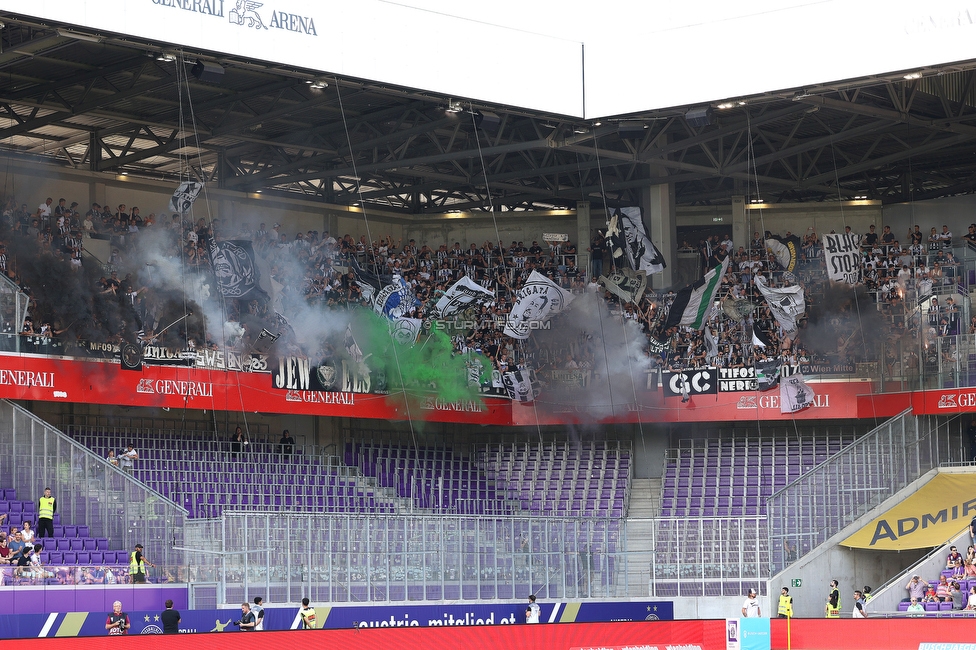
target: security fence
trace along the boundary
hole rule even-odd
[[[941,465],[961,462],[965,456],[961,417],[949,419],[932,416],[913,416],[907,411],[889,420],[771,496],[767,502],[771,556],[771,575],[777,574],[926,472]]]
[[[122,471],[22,408],[4,400],[0,404],[0,481],[7,492],[15,490],[15,503],[35,502],[49,486],[57,500],[58,526],[71,526],[77,532],[87,526],[88,534],[77,536],[106,541],[107,550],[130,550],[139,542],[145,547],[145,556],[161,567],[178,567],[184,563],[181,551],[185,510],[161,495],[147,488]],[[36,377],[31,381],[44,381]]]
[[[221,520],[191,521],[186,525],[188,580],[218,582],[220,602],[240,602],[257,594],[272,602],[296,602],[306,596],[316,602],[351,602],[501,599],[525,599],[531,592],[544,599],[624,596],[629,592],[624,523],[605,519],[396,515],[302,514],[225,512]]]

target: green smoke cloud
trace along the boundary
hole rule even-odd
[[[424,395],[433,395],[444,401],[475,400],[480,398],[477,387],[469,386],[467,380],[467,370],[464,357],[455,353],[450,337],[443,331],[431,328],[422,330],[419,340],[411,346],[394,343],[389,332],[389,321],[384,317],[368,312],[361,312],[354,316],[352,330],[357,343],[365,355],[370,355],[365,362],[374,371],[384,368],[390,394],[405,392],[413,401]]]

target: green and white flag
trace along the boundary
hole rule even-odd
[[[701,279],[678,292],[671,306],[664,326],[665,330],[678,325],[686,325],[699,330],[703,327],[720,288],[722,279],[729,265],[730,258],[726,257],[720,266],[710,269]]]

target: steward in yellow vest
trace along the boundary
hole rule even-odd
[[[780,595],[777,609],[779,618],[792,618],[793,614],[793,600],[791,596],[789,596],[789,591],[787,587],[783,587]]]

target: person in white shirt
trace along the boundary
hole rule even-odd
[[[134,461],[138,459],[138,455],[131,444],[127,446],[127,450],[118,456],[120,469],[131,473],[134,468]]]
[[[526,623],[532,624],[536,623],[540,623],[540,618],[541,610],[539,606],[536,602],[536,595],[529,595],[529,603],[525,611],[526,619]]]
[[[742,606],[741,611],[743,617],[753,618],[757,618],[761,617],[761,610],[756,591],[754,589],[750,589],[747,597]]]
[[[259,596],[254,598],[254,603],[251,607],[250,611],[254,614],[256,623],[253,631],[260,631],[264,630],[263,624],[264,614],[263,599]]]
[[[861,619],[868,618],[868,615],[864,606],[865,604],[862,593],[859,589],[854,592],[854,608],[852,612],[852,618],[857,619]]]
[[[50,197],[48,197],[45,202],[38,206],[39,215],[43,217],[50,217],[52,210],[51,206],[53,203],[53,199]]]
[[[21,537],[22,535],[22,541],[27,544],[33,544],[35,537],[35,533],[31,526],[32,521],[24,521],[22,524]]]

